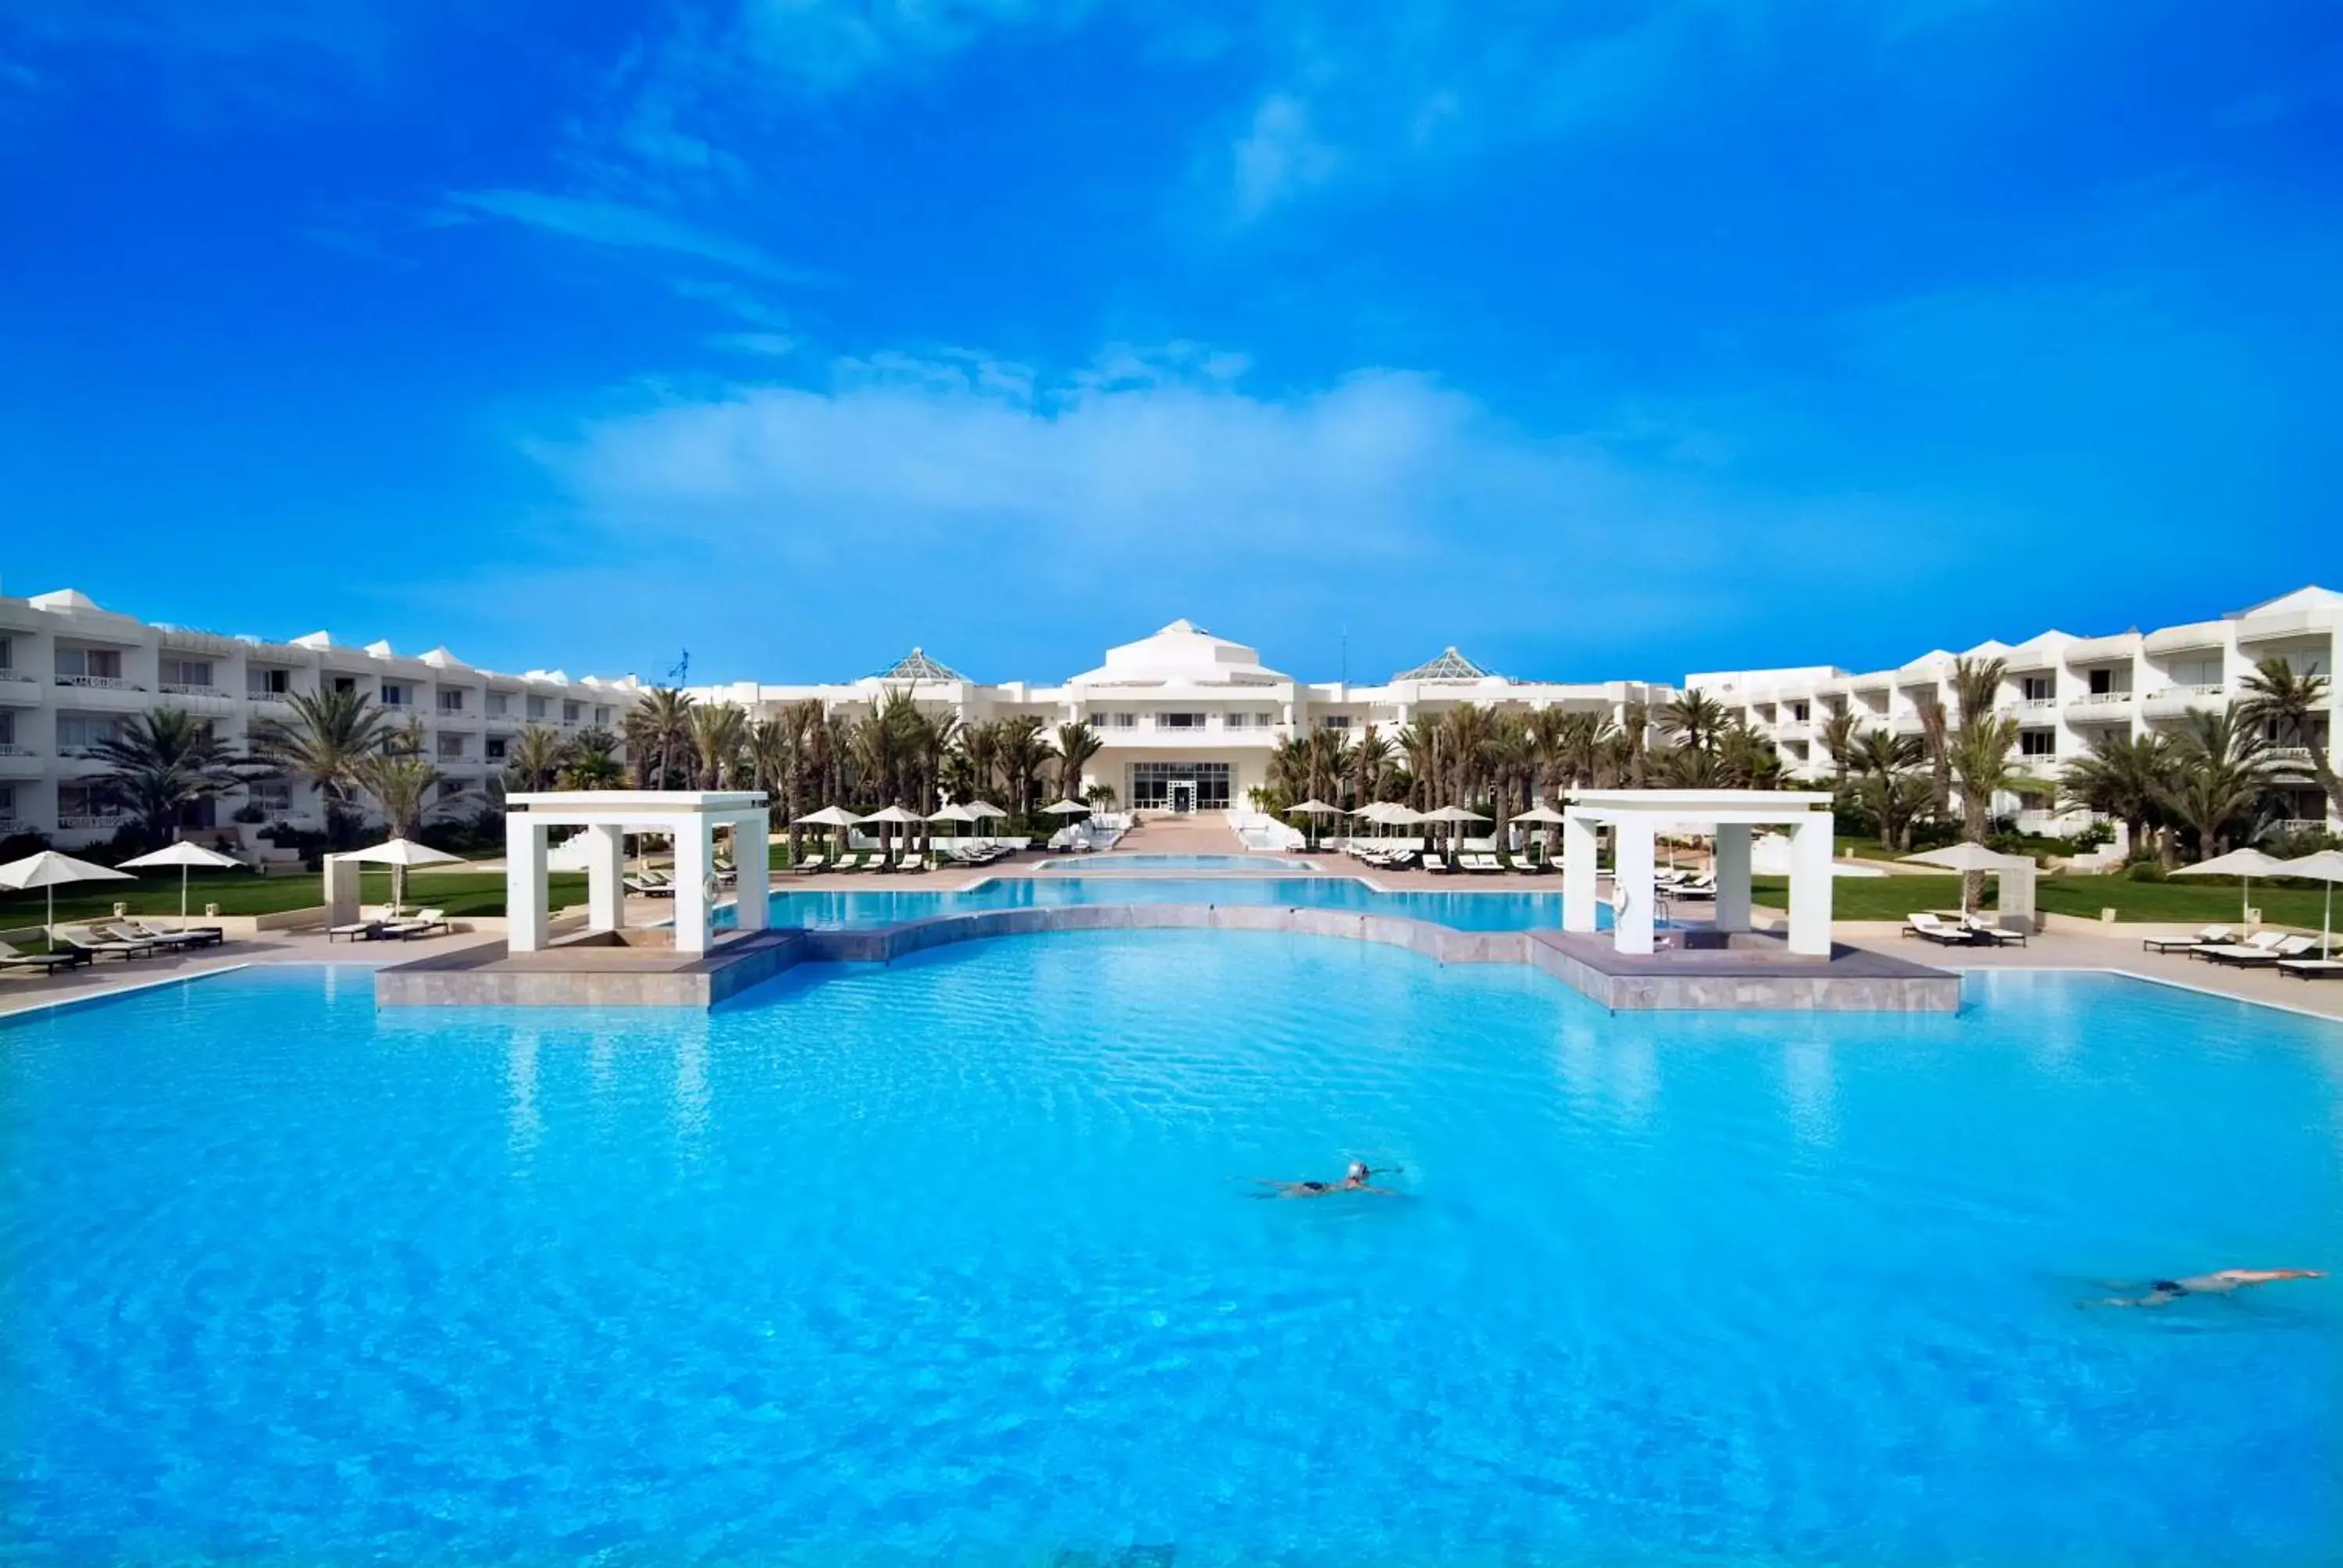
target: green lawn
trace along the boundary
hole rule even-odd
[[[2161,883],[2137,882],[2120,877],[2042,877],[2036,882],[2038,911],[2097,920],[2104,907],[2117,908],[2119,920],[2144,922],[2207,923],[2237,920],[2241,905],[2239,884],[2231,879],[2193,879]],[[1916,910],[1957,909],[1961,879],[1955,875],[1838,879],[1834,892],[1834,914],[1847,920],[1899,920]],[[2256,882],[2249,900],[2270,923],[2318,928],[2321,924],[2324,889]],[[1757,901],[1775,909],[1785,908],[1786,879],[1757,877],[1753,883]],[[1995,882],[1987,878],[1985,899],[1989,907],[1995,896]],[[2338,918],[2343,920],[2343,899],[2338,899]]]
[[[199,913],[206,903],[216,902],[225,915],[256,915],[323,905],[322,877],[314,873],[262,878],[247,871],[195,872],[188,879],[189,911]],[[181,890],[176,874],[165,872],[130,881],[75,884],[56,889],[56,913],[60,923],[110,917],[116,901],[126,902],[134,914],[177,914]],[[503,916],[505,879],[501,872],[409,872],[407,880],[407,903],[440,908],[456,917]],[[0,930],[40,926],[45,917],[45,893],[39,890],[0,892]],[[581,873],[557,873],[550,878],[555,906],[583,903],[587,880]],[[362,902],[387,902],[391,879],[387,869],[367,869],[362,875]]]

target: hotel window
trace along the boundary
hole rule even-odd
[[[2094,695],[2105,696],[2118,694],[2129,690],[2128,680],[2118,682],[2119,670],[2112,668],[2101,668],[2089,670],[2087,674],[2089,692]]]
[[[342,694],[357,691],[357,682],[355,677],[346,676],[335,676],[332,680],[332,689]]]
[[[2027,701],[2048,700],[2055,697],[2055,678],[2047,674],[2024,677],[2021,683],[2023,699]]]
[[[608,728],[611,719],[611,709],[606,706],[597,706],[593,711],[593,723],[598,727]]]
[[[159,678],[166,687],[178,687],[209,689],[212,685],[213,666],[210,660],[192,659],[166,656],[160,661]]]
[[[1321,715],[1318,720],[1318,728],[1328,730],[1347,730],[1353,727],[1353,716],[1341,714]]]
[[[384,682],[380,689],[380,701],[382,706],[391,708],[403,708],[410,705],[411,694],[409,689],[401,684]]]
[[[437,694],[437,710],[445,714],[461,714],[464,710],[464,692],[459,689],[442,689]]]
[[[0,709],[0,748],[10,747],[15,743],[15,714],[11,710]]]
[[[528,719],[535,720],[542,719],[547,717],[548,702],[545,698],[538,696],[528,696],[526,700],[526,716]]]
[[[1203,762],[1139,761],[1130,764],[1131,801],[1134,807],[1167,809],[1173,804],[1173,786],[1178,785],[1182,796],[1193,795],[1186,803],[1197,811],[1226,809],[1231,803],[1231,769],[1227,763]]]
[[[122,658],[118,650],[59,647],[55,655],[57,675],[61,680],[118,680],[122,678]]]
[[[508,738],[502,736],[488,737],[485,743],[485,756],[487,760],[493,762],[504,762],[508,755]]]
[[[1155,715],[1155,728],[1161,729],[1201,729],[1206,727],[1207,715],[1201,712],[1160,712]]]
[[[1810,706],[1807,702],[1800,701],[1791,704],[1793,719],[1800,724],[1810,721]]]
[[[119,721],[112,718],[61,714],[56,720],[57,747],[60,753],[69,755],[88,753],[116,737]]]
[[[564,701],[562,708],[562,721],[566,724],[578,722],[580,718],[583,710],[583,705],[576,701]]]
[[[2055,731],[2045,729],[2026,729],[2020,732],[2020,755],[2028,758],[2047,758],[2055,755]]]
[[[1101,726],[1109,729],[1128,729],[1136,728],[1136,714],[1130,712],[1113,712],[1099,715],[1099,720]]]
[[[2223,661],[2217,658],[2177,660],[2172,664],[2171,678],[2176,685],[2214,687],[2222,683],[2224,668]]]
[[[490,691],[486,699],[488,715],[494,717],[502,717],[508,715],[509,709],[509,697],[507,693]]]
[[[0,821],[14,821],[16,816],[16,797],[15,785],[0,785]]]
[[[458,759],[465,757],[464,739],[461,735],[443,734],[437,738],[437,757],[442,760]]]
[[[11,671],[15,668],[14,658],[13,638],[0,636],[0,671]]]
[[[271,815],[283,815],[292,811],[292,789],[289,781],[280,779],[256,780],[246,784],[246,795],[249,804]]]
[[[80,783],[61,783],[58,787],[58,814],[61,819],[113,818],[121,815],[121,805],[107,799],[95,786]]]
[[[284,668],[248,667],[246,691],[251,696],[281,696],[290,693],[291,671]]]

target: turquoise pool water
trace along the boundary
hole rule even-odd
[[[888,885],[837,890],[779,890],[771,897],[771,920],[776,926],[822,929],[866,928],[948,913],[1099,902],[1295,906],[1403,916],[1469,930],[1559,929],[1563,913],[1560,891],[1378,891],[1352,877],[1129,877],[1035,879],[1004,875],[961,892]],[[1607,908],[1597,915],[1607,927]]]
[[[9,1560],[729,1564],[2127,1563],[2328,1562],[2343,1510],[2343,1289],[2330,1281],[2150,1312],[2077,1311],[2096,1281],[2248,1263],[2343,1263],[2343,1043],[2330,1026],[2117,980],[1988,974],[1958,1019],[1608,1016],[1539,977],[1332,940],[1182,932],[1036,938],[964,946],[896,965],[804,970],[709,1014],[376,1010],[358,971],[256,971],[1,1028],[0,1352],[1,1535]],[[1352,1152],[1396,1166],[1404,1198],[1257,1201],[1253,1179],[1330,1172]]]

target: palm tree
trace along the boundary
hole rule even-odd
[[[98,757],[108,764],[107,771],[92,781],[104,796],[123,805],[137,826],[148,848],[160,848],[169,842],[187,807],[216,797],[239,779],[226,749],[213,734],[209,724],[181,709],[156,708],[134,719],[94,748]]]
[[[317,787],[323,799],[328,846],[347,848],[355,835],[356,818],[349,805],[365,783],[360,771],[369,759],[380,753],[393,732],[389,718],[363,694],[352,689],[337,689],[314,693],[289,693],[286,699],[293,713],[290,720],[266,719],[253,728],[247,743],[255,759],[267,767],[302,779]]]
[[[437,766],[417,749],[402,745],[367,759],[360,769],[361,787],[375,801],[393,837],[407,837],[419,830],[425,821],[459,802],[469,792],[435,793],[445,779]]]
[[[1715,749],[1718,776],[1726,788],[1750,789],[1779,789],[1783,780],[1783,766],[1774,743],[1736,720],[1718,735]]]
[[[569,748],[555,729],[538,724],[529,724],[515,736],[508,747],[504,775],[508,789],[519,793],[550,789],[568,759]]]
[[[1931,792],[1929,805],[1934,815],[1940,819],[1947,817],[1951,810],[1953,771],[1951,761],[1950,727],[1945,707],[1935,692],[1924,692],[1915,699],[1925,753],[1930,769]]]
[[[699,789],[714,790],[738,781],[741,755],[749,733],[746,714],[737,704],[722,702],[699,705],[689,710],[687,763]]]
[[[1850,709],[1838,709],[1819,727],[1818,740],[1833,765],[1835,788],[1845,789],[1850,769],[1850,760],[1857,732],[1857,718]]]
[[[1383,782],[1391,769],[1394,749],[1392,739],[1381,733],[1373,722],[1368,722],[1349,754],[1349,768],[1353,808],[1362,807],[1379,798]]]
[[[2162,798],[2167,809],[2196,834],[2199,859],[2217,856],[2235,830],[2249,824],[2271,792],[2267,745],[2254,727],[2243,719],[2237,703],[2217,711],[2191,711],[2172,745],[2172,773]]]
[[[2093,740],[2087,755],[2069,762],[2063,772],[2062,788],[2066,799],[2074,804],[2119,820],[2126,826],[2127,848],[2136,852],[2145,845],[2150,826],[2166,816],[2166,803],[2174,784],[2174,759],[2169,743],[2163,735],[2131,736],[2110,732]]]
[[[1085,767],[1103,748],[1103,739],[1097,731],[1085,722],[1075,721],[1058,725],[1055,733],[1057,754],[1056,766],[1061,799],[1071,801],[1079,799]]]
[[[690,714],[695,699],[680,689],[653,687],[628,713],[624,723],[625,744],[643,788],[666,789],[688,785],[691,754]]]
[[[567,790],[610,789],[623,787],[628,772],[616,756],[618,738],[607,729],[597,728],[584,730],[571,739],[565,750],[564,761],[554,781],[556,788]]]
[[[825,710],[819,699],[809,699],[786,706],[776,721],[781,730],[782,756],[782,788],[785,820],[789,824],[789,860],[796,865],[800,856],[802,831],[795,825],[804,808],[804,790],[809,778],[819,778],[817,764]]]
[[[1857,806],[1877,824],[1883,844],[1892,852],[1909,851],[1912,824],[1931,801],[1933,783],[1918,771],[1927,754],[1920,738],[1895,735],[1884,729],[1869,731],[1857,739],[1850,753],[1850,765],[1855,776],[1854,794]]]
[[[2276,745],[2308,749],[2309,769],[2328,800],[2330,812],[2343,816],[2343,777],[2338,777],[2331,758],[2331,704],[2328,677],[2313,674],[2298,675],[2288,659],[2275,656],[2264,658],[2242,684],[2248,696],[2238,706],[2240,719],[2266,729]]]
[[[1428,809],[1436,803],[1431,798],[1441,762],[1441,738],[1438,721],[1427,715],[1418,713],[1401,732],[1397,741],[1410,778],[1409,804],[1418,810]]]
[[[1028,824],[1032,807],[1035,781],[1050,751],[1042,739],[1044,722],[1035,716],[1019,716],[1006,719],[1000,733],[998,757],[1002,774],[1015,802],[1013,808],[1021,829]]]
[[[1681,738],[1684,744],[1697,749],[1713,749],[1725,725],[1725,711],[1722,703],[1697,690],[1686,690],[1663,706],[1658,716],[1659,726],[1664,732]]]

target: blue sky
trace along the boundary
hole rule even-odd
[[[2317,0],[2086,5],[1957,0],[1521,4],[1332,0],[811,0],[458,5],[432,0],[0,1],[0,588],[19,594],[72,583],[115,608],[214,628],[447,645],[476,662],[660,674],[689,646],[694,679],[857,676],[917,642],[981,678],[1054,678],[1178,615],[1262,646],[1268,662],[1308,678],[1379,677],[1453,643],[1507,672],[1584,679],[1811,660],[1864,667],[2050,626],[2086,634],[2210,616],[2343,570],[2336,498],[2343,470],[2343,8]]]

